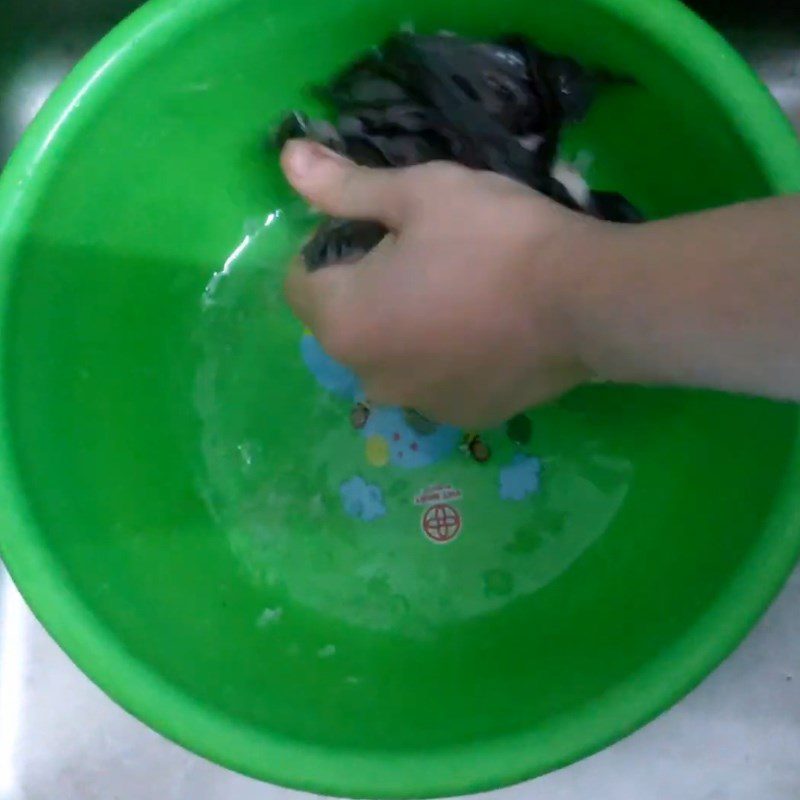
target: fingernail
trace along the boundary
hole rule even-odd
[[[285,166],[295,177],[302,178],[309,176],[320,163],[341,160],[341,157],[329,149],[315,142],[294,140],[287,143],[285,150]]]

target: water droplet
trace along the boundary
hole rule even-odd
[[[274,608],[266,607],[260,615],[257,621],[257,627],[264,628],[278,622],[283,617],[283,611],[282,607],[276,607]]]

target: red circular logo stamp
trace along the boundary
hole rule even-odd
[[[462,525],[461,515],[456,508],[448,504],[440,503],[430,506],[423,514],[421,520],[421,527],[427,538],[436,543],[446,543],[451,541],[459,535]]]

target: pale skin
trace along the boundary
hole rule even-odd
[[[313,206],[336,217],[381,221],[391,233],[361,261],[307,272],[298,263],[289,274],[286,286],[289,303],[333,357],[357,371],[370,401],[414,408],[432,419],[476,430],[491,426],[528,407],[544,402],[591,378],[651,384],[704,387],[800,401],[800,196],[769,199],[637,226],[601,222],[569,211],[511,179],[442,162],[403,169],[381,170],[362,168],[314,143],[296,140],[286,144],[281,161],[288,180]]]

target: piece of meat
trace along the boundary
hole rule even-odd
[[[293,112],[282,121],[274,138],[278,146],[295,137],[311,138],[368,167],[404,167],[436,160],[452,160],[472,168],[490,170],[518,180],[567,207],[605,219],[627,222],[640,221],[641,215],[622,195],[610,192],[576,192],[570,181],[564,181],[555,163],[562,127],[585,116],[598,84],[609,78],[568,58],[550,54],[520,36],[507,36],[495,42],[471,41],[446,32],[428,36],[401,32],[345,69],[327,85],[315,91],[339,113],[335,124]],[[302,251],[309,269],[360,258],[382,239],[386,230],[379,224],[325,219]]]
[[[639,223],[644,221],[644,216],[621,194],[614,191],[590,191],[589,212],[602,220],[625,223]]]
[[[382,240],[386,234],[386,229],[378,223],[362,221],[355,221],[326,218],[318,227],[301,251],[306,268],[312,271],[334,263],[351,263],[359,260]]]

